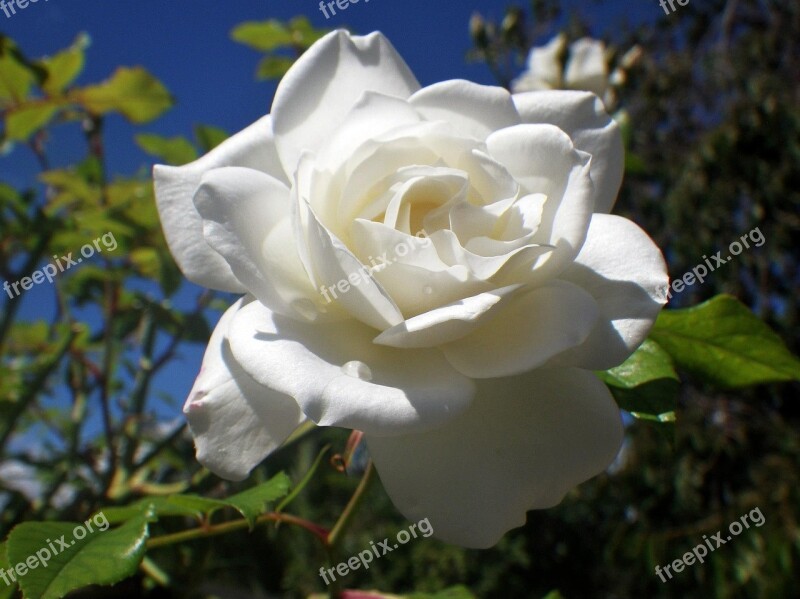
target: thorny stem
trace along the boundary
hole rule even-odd
[[[331,562],[333,562],[336,549],[342,537],[375,477],[375,469],[371,459],[359,484],[336,523],[330,531],[310,521],[288,514],[276,511],[261,515],[255,519],[255,525],[271,522],[292,524],[308,531],[320,540],[327,552]],[[147,549],[151,549],[203,538],[207,538],[241,530],[249,529],[249,522],[243,519],[211,525],[206,524],[197,528],[150,538],[146,543]],[[340,595],[341,589],[337,580],[329,586],[329,596],[334,599]],[[318,458],[324,454],[325,449]]]
[[[160,536],[149,539],[146,544],[148,549],[166,546],[191,540],[216,536],[249,528],[248,520],[236,520]],[[311,522],[289,514],[271,512],[257,517],[255,521],[256,526],[267,522],[283,522],[296,525],[309,531],[324,543],[329,534],[327,530]]]

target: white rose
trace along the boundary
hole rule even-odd
[[[663,256],[648,236],[632,222],[609,214],[622,178],[623,150],[618,129],[594,94],[579,92],[535,92],[512,97],[504,89],[451,80],[422,89],[404,62],[381,33],[358,38],[337,30],[319,41],[298,60],[277,89],[272,112],[191,165],[155,168],[157,200],[167,240],[184,274],[199,285],[244,294],[219,322],[185,408],[197,445],[199,461],[221,476],[240,480],[307,418],[320,425],[361,429],[387,492],[408,520],[429,519],[438,538],[469,547],[490,547],[508,530],[524,523],[526,510],[556,505],[570,488],[606,469],[623,440],[620,413],[606,387],[590,371],[619,365],[645,338],[664,301],[667,278]]]
[[[564,56],[567,52],[567,38],[563,33],[556,36],[544,46],[532,48],[528,56],[527,70],[512,83],[512,89],[517,93],[529,91],[553,89],[566,89],[590,91],[605,99],[609,90],[610,76],[606,56],[606,48],[603,42],[589,38],[581,38],[570,45],[567,60],[563,62]]]

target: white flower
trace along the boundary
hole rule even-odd
[[[585,92],[536,92],[513,96],[503,89],[454,80],[421,89],[408,67],[381,33],[358,38],[338,30],[321,39],[299,59],[278,87],[271,113],[191,165],[155,168],[157,200],[167,240],[185,276],[199,284],[244,295],[218,323],[186,408],[201,462],[221,476],[241,480],[303,421],[362,430],[383,483],[399,510],[412,521],[428,517],[439,538],[470,547],[491,547],[505,531],[524,523],[526,510],[556,505],[570,488],[606,469],[622,444],[620,413],[606,387],[590,371],[619,365],[645,338],[662,305],[667,278],[663,256],[648,236],[632,222],[609,214],[621,183],[624,155],[618,128],[596,96]]]
[[[532,48],[528,58],[527,70],[511,84],[514,93],[550,89],[567,89],[591,91],[604,100],[609,89],[610,78],[606,55],[606,48],[603,42],[587,38],[581,38],[570,45],[567,59],[565,65],[563,61],[567,48],[567,39],[563,33],[556,36],[544,46]]]

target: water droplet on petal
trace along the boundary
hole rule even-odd
[[[313,321],[317,319],[319,312],[313,302],[308,299],[298,299],[291,302],[290,307],[294,310],[301,316],[309,321]]]
[[[372,380],[372,371],[365,363],[358,361],[349,361],[341,367],[342,372],[347,375],[368,382]]]
[[[431,286],[427,285],[423,287],[423,293],[427,295],[431,295],[433,293],[433,289]]]

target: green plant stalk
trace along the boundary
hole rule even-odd
[[[35,518],[41,518],[63,482],[67,481],[70,473],[75,471],[78,465],[80,439],[80,435],[85,418],[88,402],[85,393],[81,390],[73,389],[73,406],[70,415],[70,425],[68,433],[68,448],[65,458],[65,470],[59,474],[44,493],[42,502],[35,514]]]
[[[157,330],[155,320],[152,314],[149,310],[143,318],[142,339],[142,355],[140,359],[140,368],[136,375],[131,393],[131,408],[129,415],[133,417],[130,430],[126,430],[125,440],[120,463],[121,467],[126,469],[132,466],[133,459],[135,454],[141,416],[144,410],[151,377],[153,372],[152,367],[153,354]]]
[[[304,489],[313,477],[319,466],[324,456],[330,449],[331,445],[326,445],[319,453],[312,465],[299,483],[292,489],[291,493],[284,498],[278,505],[275,510],[275,512],[279,513],[295,499]]]
[[[325,546],[331,566],[336,562],[336,551],[339,543],[345,532],[349,526],[356,511],[375,477],[375,470],[372,460],[370,460],[359,484],[347,505],[329,534],[325,540]],[[337,579],[332,582],[328,589],[328,595],[330,599],[338,599],[341,594],[341,579]]]
[[[356,511],[371,483],[375,477],[375,470],[373,462],[370,460],[363,476],[356,490],[328,536],[326,544],[333,552],[337,547],[339,542],[344,533],[351,522]]]
[[[33,271],[40,259],[44,256],[48,245],[52,237],[52,233],[47,225],[46,218],[40,214],[40,217],[32,225],[37,228],[44,227],[45,229],[31,253],[19,272],[15,273],[11,273],[11,277],[18,279]],[[2,357],[4,352],[8,333],[22,301],[22,296],[8,300],[3,316],[0,319],[0,357]]]
[[[140,566],[142,572],[162,587],[169,587],[172,583],[172,581],[168,574],[158,567],[156,563],[146,556],[145,556]]]
[[[285,440],[281,446],[281,448],[284,448],[299,440],[309,433],[317,428],[317,426],[314,422],[307,420],[302,424]]]
[[[45,384],[50,375],[55,371],[62,360],[69,350],[78,333],[73,329],[68,336],[63,339],[53,358],[49,363],[42,367],[26,390],[25,395],[16,403],[12,412],[6,420],[3,431],[0,435],[0,450],[4,448],[9,438],[15,429],[17,421],[24,413],[35,398],[37,394]]]
[[[119,289],[118,284],[106,281],[104,290],[106,302],[105,319],[106,326],[104,344],[102,367],[102,378],[100,382],[100,403],[103,426],[110,460],[109,474],[107,478],[106,487],[110,485],[118,466],[117,452],[114,442],[114,434],[110,408],[111,397],[113,385],[113,373],[115,369],[115,339],[113,333],[113,324],[118,313],[117,306],[119,295]]]
[[[182,324],[170,341],[168,346],[159,358],[155,358],[155,344],[157,333],[156,324],[151,312],[147,312],[145,319],[142,347],[143,351],[141,362],[141,368],[136,376],[132,393],[132,406],[131,413],[133,417],[130,430],[126,431],[126,437],[125,448],[123,452],[122,463],[125,468],[136,470],[144,466],[151,459],[155,457],[168,446],[167,442],[158,445],[156,449],[148,453],[146,457],[134,463],[134,458],[137,447],[135,442],[139,434],[141,419],[147,400],[147,396],[152,378],[164,367],[173,356],[185,332],[185,325]],[[213,294],[204,292],[198,300],[194,314],[201,314],[213,298]],[[169,437],[168,442],[178,438],[183,431],[182,428]]]
[[[146,544],[148,549],[161,547],[192,540],[220,535],[249,528],[249,524],[246,519],[242,519],[160,536],[149,539]],[[301,527],[307,530],[324,542],[329,535],[328,531],[311,522],[289,514],[282,514],[271,512],[257,517],[255,521],[256,526],[267,522],[283,522]]]

